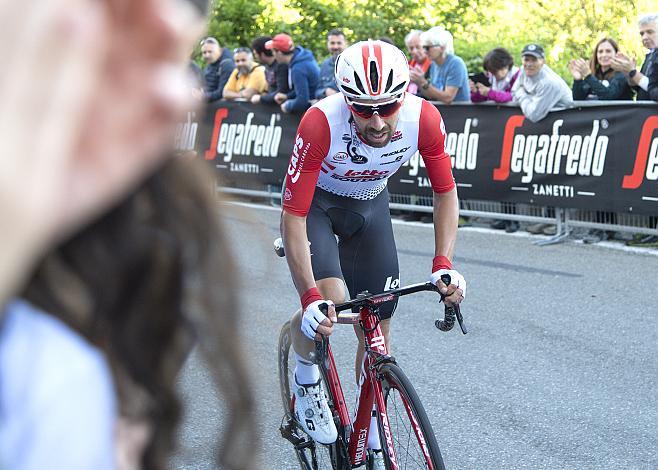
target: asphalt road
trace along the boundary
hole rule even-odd
[[[439,332],[433,325],[440,308],[433,293],[423,293],[402,298],[393,321],[393,354],[417,388],[434,428],[448,469],[496,470],[501,469],[630,469],[658,470],[658,258],[656,251],[629,250],[571,242],[542,248],[531,244],[535,237],[476,229],[460,229],[455,264],[470,284],[462,310],[470,328],[469,334]],[[227,211],[233,249],[240,267],[243,304],[242,312],[246,352],[252,371],[260,418],[262,469],[296,469],[292,447],[278,433],[282,412],[277,383],[276,354],[279,329],[299,303],[284,260],[275,257],[270,243],[278,234],[278,212],[265,208],[234,206]],[[176,469],[213,469],[214,443],[222,427],[225,410],[214,392],[202,362],[193,354],[183,372],[180,385],[187,411],[182,428],[182,449],[171,465]],[[433,255],[433,232],[430,225],[403,223],[394,225],[399,253],[403,285],[426,280]],[[332,339],[349,403],[353,403],[352,363],[355,338],[350,326],[343,326]]]

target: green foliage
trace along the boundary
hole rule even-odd
[[[429,0],[355,0],[338,3],[332,0],[215,0],[209,24],[209,33],[227,47],[246,46],[257,36],[287,32],[299,44],[312,50],[319,62],[327,56],[326,35],[330,29],[339,28],[345,32],[349,42],[384,36],[391,37],[399,47],[404,47],[403,38],[410,29],[425,30],[438,25],[445,27],[454,35],[456,54],[462,56],[471,72],[481,71],[482,57],[493,47],[506,47],[519,62],[523,45],[532,42],[542,44],[547,52],[547,63],[570,83],[572,79],[567,69],[568,60],[577,57],[589,58],[597,41],[606,36],[617,39],[623,51],[641,59],[643,51],[637,32],[636,20],[639,14],[656,10],[649,0],[498,0],[444,0],[440,3]]]

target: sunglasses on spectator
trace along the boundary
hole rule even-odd
[[[439,47],[439,45],[435,44],[431,44],[433,45],[424,45],[422,46],[423,48],[426,52],[430,50],[431,48],[435,47]]]
[[[247,47],[237,47],[239,48],[235,48],[233,51],[234,54],[241,53],[252,53],[251,49],[250,49]]]
[[[376,112],[381,118],[389,117],[399,110],[402,104],[402,100],[396,97],[395,101],[373,105],[366,105],[348,101],[347,102],[349,108],[353,113],[362,118],[367,119],[371,118]]]

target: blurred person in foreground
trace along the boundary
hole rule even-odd
[[[195,333],[233,412],[224,441],[223,461],[226,468],[254,468],[253,427],[249,390],[240,360],[234,323],[235,299],[227,290],[214,289],[227,261],[220,222],[210,216],[217,211],[204,178],[189,160],[173,161],[170,150],[176,122],[182,120],[189,104],[186,100],[187,51],[204,26],[207,5],[197,0],[105,0],[40,0],[23,4],[4,2],[0,5],[1,23],[0,60],[6,68],[0,87],[0,137],[4,147],[0,159],[0,216],[3,221],[0,281],[0,468],[16,470],[165,469],[174,446],[179,407],[174,391],[175,378]],[[50,71],[47,78],[33,72],[33,58],[47,43],[52,49],[42,64]]]

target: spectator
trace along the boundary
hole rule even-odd
[[[411,59],[409,63],[410,73],[410,83],[407,91],[415,95],[419,95],[419,87],[429,80],[429,70],[432,62],[427,55],[421,44],[421,37],[422,31],[418,30],[411,30],[405,37],[404,42]]]
[[[650,68],[647,72],[649,77],[648,90],[649,98],[654,101],[658,101],[658,47],[655,47],[652,52],[651,59],[652,66]],[[657,239],[653,241],[658,241],[658,237],[654,237]]]
[[[571,91],[565,81],[545,64],[545,56],[543,48],[536,44],[527,44],[522,51],[522,58],[523,68],[512,90],[514,101],[518,102],[525,116],[532,122],[537,122],[544,118],[553,107],[570,107],[573,103]]]
[[[257,59],[265,68],[265,75],[268,86],[268,90],[266,93],[253,95],[251,99],[252,103],[256,104],[260,102],[271,104],[275,102],[274,98],[277,93],[286,93],[289,91],[288,78],[288,64],[278,63],[275,59],[272,51],[265,48],[265,44],[273,38],[269,36],[261,36],[253,40],[251,46]]]
[[[244,383],[243,355],[236,347],[233,288],[221,286],[227,279],[224,253],[228,245],[217,236],[215,194],[198,183],[207,173],[193,175],[170,161],[171,129],[191,107],[183,90],[187,72],[185,53],[194,34],[204,28],[203,0],[163,3],[105,0],[101,3],[54,0],[32,4],[17,15],[14,2],[0,2],[0,16],[13,26],[2,30],[3,45],[0,60],[7,68],[3,76],[0,105],[0,140],[4,143],[0,161],[2,203],[0,208],[2,261],[0,271],[0,469],[97,470],[125,468],[115,457],[118,412],[134,411],[151,426],[137,439],[148,445],[129,468],[166,469],[176,440],[175,426],[181,413],[174,395],[186,320],[199,332],[209,331],[199,319],[203,317],[217,334],[202,334],[215,377],[223,382],[228,400],[250,402],[250,387]],[[223,468],[255,468],[253,415],[235,410],[226,426]],[[35,74],[33,58],[47,45],[57,52],[48,56],[48,74]],[[240,372],[225,369],[234,360]],[[202,253],[217,250],[210,261]]]
[[[485,85],[484,83],[469,81],[469,86],[471,90],[471,100],[474,102],[481,102],[491,100],[500,103],[510,102],[513,98],[511,90],[520,73],[519,68],[514,66],[514,60],[510,53],[504,48],[495,48],[486,54],[483,61],[483,67],[490,86]]]
[[[223,89],[235,67],[232,55],[227,48],[222,48],[217,40],[211,36],[202,41],[202,56],[207,65],[204,70],[204,89],[202,93],[196,95],[197,98],[210,102],[218,100],[222,98]]]
[[[273,39],[265,44],[266,49],[273,50],[275,59],[279,62],[287,64],[289,68],[289,83],[292,82],[292,90],[287,93],[276,93],[275,100],[280,106],[283,113],[300,113],[309,108],[319,83],[319,67],[311,51],[299,46],[295,46],[291,37],[283,33],[275,35]]]
[[[435,100],[447,104],[454,102],[470,102],[470,94],[468,82],[468,73],[464,61],[458,56],[454,55],[453,38],[451,34],[441,27],[435,27],[421,34],[421,42],[426,53],[433,62],[430,67],[430,79],[424,81],[420,88],[423,96],[429,100]]]
[[[223,90],[223,98],[226,100],[232,100],[241,99],[250,100],[253,95],[264,93],[267,89],[267,84],[265,76],[265,70],[263,66],[254,63],[252,51],[249,48],[241,47],[234,50],[234,61],[236,66],[229,78]]]
[[[337,56],[346,48],[346,39],[344,33],[339,29],[332,29],[327,36],[327,45],[330,55],[327,59],[324,60],[320,67],[320,80],[318,88],[315,94],[315,99],[322,99],[338,92],[338,89],[335,83],[334,69]]]
[[[623,73],[611,68],[612,60],[619,51],[617,42],[610,38],[604,38],[597,43],[589,63],[580,58],[571,60],[568,67],[574,79],[572,90],[574,100],[596,99],[601,100],[633,100],[632,91]]]
[[[653,61],[652,52],[658,44],[658,13],[643,15],[638,21],[639,31],[643,46],[649,50],[639,71],[637,69],[636,60],[629,57],[622,53],[617,53],[611,63],[613,69],[624,73],[627,78],[629,83],[637,93],[637,100],[640,101],[650,100],[648,91],[649,81],[649,73],[652,67]]]

